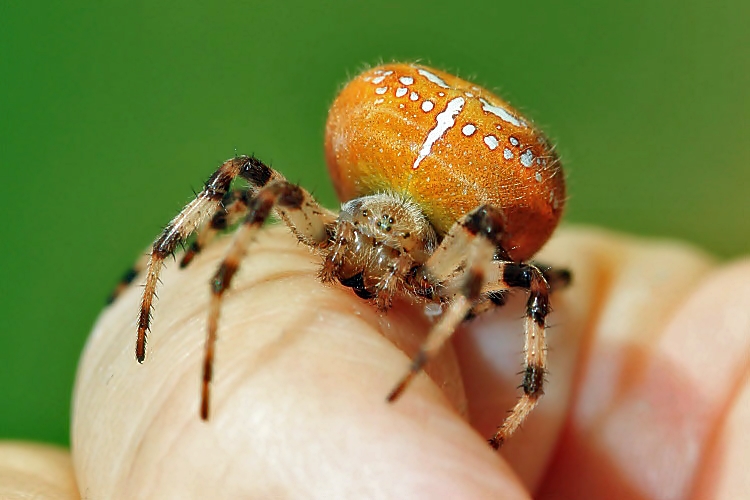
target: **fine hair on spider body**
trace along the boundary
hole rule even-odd
[[[213,364],[222,301],[255,235],[272,214],[277,215],[301,243],[312,249],[320,258],[320,281],[343,285],[381,311],[388,309],[397,296],[440,305],[443,311],[401,379],[387,396],[389,402],[397,400],[413,379],[451,337],[462,321],[504,304],[507,291],[520,288],[528,293],[524,325],[524,364],[521,397],[489,441],[497,449],[519,426],[543,395],[547,358],[545,331],[551,291],[569,284],[570,273],[537,267],[527,260],[543,245],[558,223],[564,202],[564,181],[559,160],[545,137],[501,99],[475,85],[420,65],[394,64],[371,69],[354,79],[341,93],[330,111],[326,134],[328,166],[343,205],[337,213],[321,206],[305,189],[286,180],[283,175],[253,156],[238,156],[225,161],[210,177],[201,192],[169,223],[154,243],[145,269],[145,282],[138,319],[135,355],[143,363],[156,289],[165,258],[195,233],[192,243],[180,261],[183,268],[222,230],[237,225],[233,238],[212,279],[199,415],[208,420]],[[129,270],[115,294],[122,290],[142,269]],[[391,117],[401,112],[402,119],[394,124]],[[245,181],[246,186],[233,186],[236,178]],[[398,139],[383,136],[398,133]]]

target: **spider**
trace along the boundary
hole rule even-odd
[[[488,442],[497,449],[520,425],[542,396],[547,363],[545,328],[551,290],[569,284],[570,273],[538,267],[528,261],[547,240],[560,220],[565,200],[564,178],[560,162],[548,140],[527,120],[504,101],[483,88],[443,72],[417,64],[390,64],[368,69],[345,86],[331,107],[326,128],[325,150],[330,174],[342,203],[338,214],[321,206],[305,189],[286,180],[282,175],[254,156],[237,156],[226,161],[212,174],[201,191],[166,227],[154,243],[148,260],[137,328],[136,359],[143,363],[155,294],[164,260],[194,233],[196,237],[180,261],[183,268],[223,229],[237,225],[234,237],[210,283],[211,297],[203,369],[200,414],[205,421],[209,415],[209,394],[222,298],[228,289],[254,236],[273,213],[322,260],[319,276],[324,283],[340,283],[381,310],[386,311],[398,295],[441,306],[442,313],[401,379],[386,398],[394,402],[464,320],[503,304],[508,290],[518,288],[528,291],[525,319],[523,395]],[[136,269],[127,274],[119,291],[138,274]],[[247,187],[232,187],[238,177],[246,182]]]

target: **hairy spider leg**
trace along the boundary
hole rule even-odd
[[[504,288],[520,288],[528,291],[524,324],[524,367],[522,384],[523,394],[490,440],[490,445],[497,450],[510,435],[514,433],[536,405],[543,393],[547,364],[546,318],[550,311],[550,287],[543,273],[535,265],[510,262],[497,262],[496,264],[501,276],[500,283],[495,285]]]
[[[423,368],[429,360],[433,358],[479,300],[484,285],[489,281],[485,275],[493,271],[492,260],[497,248],[495,241],[502,231],[502,215],[500,211],[490,206],[480,206],[464,216],[454,224],[439,246],[423,266],[423,270],[416,275],[427,281],[420,287],[433,290],[438,296],[430,298],[438,301],[441,297],[450,300],[448,308],[430,332],[412,361],[408,372],[387,396],[387,401],[392,402],[398,399],[413,379]]]
[[[177,245],[185,241],[192,233],[221,208],[221,202],[228,191],[231,184],[238,176],[249,182],[251,186],[258,188],[268,183],[274,175],[273,171],[261,161],[251,156],[238,156],[224,162],[210,177],[204,187],[190,203],[184,207],[176,217],[168,224],[154,243],[146,267],[147,271],[138,320],[136,347],[136,357],[139,362],[144,362],[145,356],[147,333],[150,327],[153,303],[160,274],[165,258],[173,253]]]
[[[219,267],[210,282],[211,294],[203,368],[200,414],[202,419],[207,420],[209,415],[210,385],[212,378],[219,317],[224,294],[228,289],[254,236],[275,209],[300,241],[314,248],[322,249],[328,246],[333,225],[336,219],[334,214],[320,206],[306,190],[282,178],[280,174],[275,173],[277,177],[259,190],[248,206],[247,214],[243,222],[234,234],[232,241]]]
[[[392,402],[398,399],[410,382],[436,354],[474,307],[488,301],[502,303],[506,291],[513,288],[521,288],[529,292],[525,317],[524,375],[522,384],[523,394],[489,442],[496,450],[515,431],[535,406],[542,395],[547,363],[546,329],[546,317],[550,311],[549,300],[550,287],[541,271],[533,265],[507,261],[494,260],[494,252],[502,240],[502,211],[489,206],[481,206],[468,214],[456,223],[426,265],[428,272],[424,274],[435,281],[435,289],[455,294],[448,308],[412,360],[409,371],[389,394],[387,400]],[[563,286],[570,276],[566,271],[551,274],[559,286]],[[468,241],[471,251],[465,252]],[[449,248],[456,245],[461,249]]]
[[[219,209],[210,220],[197,228],[196,232],[196,238],[185,252],[180,261],[180,268],[187,267],[199,253],[211,243],[218,233],[237,223],[246,213],[248,204],[253,192],[257,190],[256,186],[233,189],[227,193],[221,203],[223,210]],[[108,304],[112,303],[125,291],[138,275],[147,268],[151,247],[145,252],[124,274],[107,299]]]
[[[209,221],[203,225],[197,230],[195,238],[180,260],[180,268],[184,268],[188,266],[199,252],[211,243],[218,233],[235,224],[247,213],[249,201],[252,197],[253,188],[238,188],[227,193],[222,202],[223,210],[218,210]]]

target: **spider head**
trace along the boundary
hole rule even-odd
[[[437,238],[433,228],[418,205],[407,198],[391,193],[381,193],[354,199],[343,204],[341,214],[341,218],[354,224],[358,231],[382,244],[408,252],[416,259],[431,254],[436,246]]]

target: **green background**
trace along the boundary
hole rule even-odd
[[[257,154],[331,204],[336,203],[323,166],[322,136],[327,107],[341,84],[366,65],[381,61],[418,59],[461,74],[497,90],[540,124],[557,143],[569,176],[568,222],[585,222],[651,236],[685,238],[725,257],[747,253],[750,230],[748,191],[750,184],[750,141],[747,136],[750,111],[750,4],[746,0],[591,2],[592,7],[557,1],[514,2],[424,1],[331,2],[318,0],[263,2],[0,2],[0,143],[2,231],[0,386],[0,436],[67,443],[69,402],[76,363],[85,338],[110,289],[133,260],[219,164],[236,152]]]

